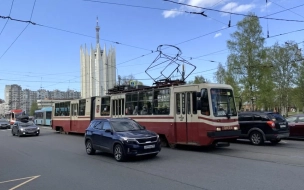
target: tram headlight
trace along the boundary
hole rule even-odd
[[[238,130],[239,128],[238,127],[234,127],[234,130]]]
[[[221,128],[220,127],[216,127],[216,131],[221,131]]]

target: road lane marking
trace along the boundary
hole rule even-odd
[[[29,177],[21,178],[10,180],[0,182],[0,184],[11,182],[23,180],[28,179],[28,180],[20,184],[9,189],[10,190],[14,190],[31,181],[41,176],[39,175],[37,176],[33,176]]]
[[[40,175],[38,176],[34,176],[30,179],[14,187],[8,190],[13,190],[18,188],[19,187],[20,187],[25,184],[39,177],[40,177]]]

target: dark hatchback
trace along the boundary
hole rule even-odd
[[[156,133],[147,130],[142,126],[133,120],[128,118],[114,118],[112,119],[100,119],[92,120],[89,127],[86,129],[85,136],[85,145],[87,154],[92,155],[98,150],[105,152],[111,153],[117,161],[124,161],[127,157],[132,156],[138,156],[147,155],[156,156],[161,150],[161,145],[159,137]]]
[[[269,112],[240,112],[239,115],[239,123],[241,131],[241,135],[240,138],[249,139],[253,145],[262,145],[265,141],[269,141],[274,144],[279,143],[282,138],[289,138],[289,130],[288,123],[283,116],[277,113]]]
[[[290,130],[290,137],[300,138],[304,138],[304,114],[297,114],[299,115],[294,115],[287,118],[285,119],[289,122],[288,123]]]

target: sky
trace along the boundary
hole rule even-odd
[[[152,81],[145,71],[160,53],[156,51],[159,45],[172,45],[178,47],[182,57],[197,68],[186,80],[192,80],[197,75],[201,75],[214,83],[214,73],[219,63],[225,65],[229,52],[227,48],[227,40],[231,39],[231,34],[236,31],[236,27],[228,27],[229,19],[232,26],[245,17],[211,10],[204,10],[205,16],[197,14],[189,14],[184,12],[202,12],[202,9],[185,6],[161,0],[97,0],[95,2],[79,0],[2,0],[0,7],[0,16],[8,16],[12,18],[26,21],[30,20],[37,25],[10,20],[6,23],[7,19],[0,18],[0,98],[4,100],[4,93],[5,85],[18,84],[24,89],[37,90],[41,88],[49,90],[57,89],[64,91],[68,89],[80,91],[80,46],[96,45],[95,33],[96,19],[98,17],[100,29],[100,43],[102,47],[116,47],[116,55],[117,73],[121,76],[133,75],[146,85],[152,85]],[[261,17],[281,11],[281,13],[269,16],[275,18],[304,21],[304,6],[289,10],[285,10],[300,5],[304,2],[297,0],[268,0],[266,5],[266,0],[172,0],[172,1],[229,12],[247,14],[251,12]],[[270,46],[277,42],[281,44],[291,40],[297,42],[303,41],[304,31],[290,33],[288,32],[304,29],[304,23],[273,20],[260,19],[260,23],[263,29],[263,35],[266,39],[265,46]],[[164,47],[163,52],[170,55],[176,54],[178,49]],[[163,67],[152,71],[148,73],[153,76],[158,76]],[[190,73],[193,67],[186,64],[186,76]],[[124,4],[133,6],[123,6],[117,4]],[[267,39],[267,30],[270,35]],[[99,3],[97,1],[109,3]]]

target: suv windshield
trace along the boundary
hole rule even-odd
[[[212,107],[214,116],[219,117],[228,116],[237,116],[233,94],[232,90],[230,89],[211,89],[211,93]]]
[[[144,128],[134,121],[132,120],[123,120],[119,121],[110,121],[115,131],[118,132],[132,131],[139,130],[143,130]]]

